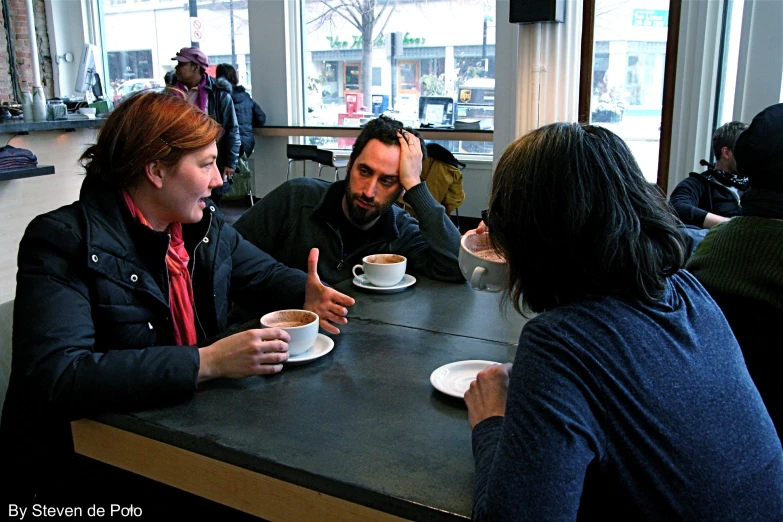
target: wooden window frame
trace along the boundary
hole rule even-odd
[[[657,185],[663,194],[667,193],[671,147],[677,56],[682,0],[670,0],[666,54],[664,73],[661,125],[658,162]],[[592,88],[593,51],[594,39],[594,29],[596,0],[583,0],[583,9],[579,95],[578,120],[585,123],[590,121],[590,108]]]

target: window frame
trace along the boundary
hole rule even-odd
[[[663,83],[663,89],[657,179],[656,184],[663,194],[666,194],[668,185],[674,103],[677,57],[679,45],[679,34],[682,0],[669,0],[669,13]],[[585,123],[590,121],[592,89],[593,48],[595,32],[596,0],[583,0],[583,10],[579,90],[578,121]]]

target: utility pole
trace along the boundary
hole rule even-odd
[[[191,19],[197,18],[198,14],[197,0],[189,0],[189,15]],[[191,41],[191,47],[200,47],[199,41]]]
[[[234,26],[233,9],[233,0],[229,0],[229,11],[230,23],[231,45],[231,65],[238,69],[238,64],[236,63],[235,40]]]
[[[402,32],[392,32],[387,35],[389,39],[387,42],[387,56],[389,56],[391,65],[391,85],[390,108],[396,110],[397,78],[397,58],[402,56],[403,52],[403,42],[404,36]]]

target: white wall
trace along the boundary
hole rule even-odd
[[[33,132],[26,136],[14,137],[9,144],[30,150],[37,156],[39,165],[55,165],[55,175],[20,179],[0,182],[0,233],[5,245],[0,251],[0,304],[12,300],[15,294],[16,261],[19,243],[26,227],[32,219],[38,215],[71,203],[77,199],[83,177],[83,170],[77,163],[78,158],[88,145],[96,140],[96,131],[91,129],[78,129],[74,132],[54,131]],[[12,135],[0,134],[0,139],[4,144]]]

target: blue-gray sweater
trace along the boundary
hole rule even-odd
[[[324,283],[333,284],[352,277],[352,267],[366,255],[382,253],[393,253],[406,256],[410,269],[432,279],[453,282],[465,281],[458,266],[459,232],[446,215],[444,207],[433,199],[423,182],[404,194],[404,200],[412,206],[419,217],[418,221],[394,204],[383,216],[373,229],[378,231],[377,238],[352,252],[345,252],[338,224],[334,222],[335,208],[339,208],[345,189],[345,180],[330,184],[322,180],[302,177],[288,181],[271,192],[240,217],[233,227],[246,239],[289,267],[307,270],[307,259],[311,248],[319,247],[319,274]]]
[[[668,279],[667,294],[653,307],[627,297],[595,297],[559,307],[530,320],[522,332],[511,377],[505,417],[491,417],[474,427],[473,444],[476,469],[473,520],[547,520],[551,521],[600,520],[783,521],[783,451],[773,425],[748,374],[738,345],[717,305],[691,274],[682,271]]]

